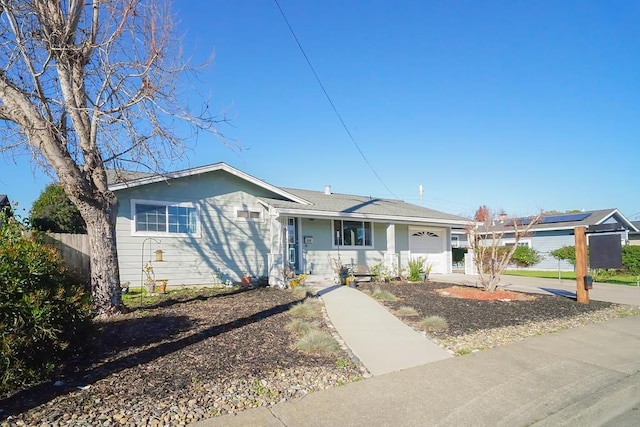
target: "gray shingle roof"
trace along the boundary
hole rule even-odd
[[[619,215],[619,221],[630,223],[617,209],[612,208],[610,209],[606,209],[580,212],[588,216],[579,220],[567,221],[544,222],[544,216],[541,223],[536,224],[532,226],[531,231],[539,231],[561,229],[573,228],[582,226],[587,227],[598,224],[612,216]],[[513,224],[513,219],[508,219],[503,223],[497,223],[494,228],[490,228],[489,231],[493,229],[501,229],[506,225]],[[523,220],[529,220],[533,217],[523,217],[515,219],[520,225]],[[547,220],[551,219],[556,215],[547,216]],[[556,217],[561,217],[565,215],[560,215]]]
[[[326,194],[324,192],[289,188],[281,188],[286,191],[310,202],[312,205],[305,205],[285,200],[261,197],[261,201],[276,208],[296,210],[302,212],[306,211],[347,214],[354,214],[393,217],[415,218],[421,220],[438,220],[448,222],[456,222],[467,223],[469,219],[458,216],[415,205],[398,200],[336,193]]]
[[[136,180],[137,179],[149,177],[157,174],[152,173],[118,170],[109,169],[106,171],[107,177],[107,181],[108,185]]]

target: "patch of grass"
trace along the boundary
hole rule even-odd
[[[317,328],[317,324],[300,318],[294,318],[284,327],[288,330],[299,336],[301,336],[307,333],[311,330]]]
[[[336,362],[336,367],[340,369],[352,368],[354,365],[353,361],[351,359],[344,357],[340,358],[338,358]]]
[[[456,349],[456,354],[460,356],[469,354],[473,353],[471,352],[473,351],[467,348],[462,348],[457,350]]]
[[[122,294],[122,298],[125,305],[131,308],[136,308],[148,306],[160,303],[166,301],[175,301],[199,295],[207,297],[228,293],[235,291],[238,287],[226,288],[217,288],[209,287],[176,289],[170,290],[163,294],[148,294],[145,289],[135,288],[129,288],[128,292]]]
[[[315,295],[315,291],[311,288],[307,286],[301,285],[300,285],[296,287],[291,291],[295,297],[301,299],[309,297],[313,297]]]
[[[338,352],[340,349],[338,342],[328,333],[317,329],[313,329],[303,336],[296,344],[296,348],[304,352],[314,354],[330,354]]]
[[[524,277],[558,279],[558,271],[519,270],[506,270],[503,274]],[[638,277],[632,275],[616,274],[608,277],[594,277],[594,280],[601,283],[619,284],[626,285],[637,285]],[[576,280],[576,276],[575,272],[567,271],[560,271],[560,278],[566,280]]]
[[[379,301],[396,301],[397,297],[392,293],[388,291],[380,289],[381,288],[375,288],[371,294],[371,297]]]
[[[439,316],[428,316],[424,318],[419,322],[419,327],[427,331],[434,332],[444,331],[444,330],[448,329],[448,325],[447,321],[443,318]]]
[[[396,314],[399,316],[403,317],[416,316],[419,314],[415,308],[408,306],[402,306],[396,310]]]
[[[321,312],[319,302],[313,299],[308,298],[302,303],[296,304],[289,309],[289,313],[292,317],[303,318],[316,318],[321,316]]]

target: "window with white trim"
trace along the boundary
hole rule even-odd
[[[529,247],[531,246],[531,242],[527,240],[523,241],[524,240],[520,240],[518,243],[518,247]],[[516,244],[513,242],[507,242],[509,243],[504,243],[504,246],[509,247],[513,246]]]
[[[132,201],[133,223],[133,231],[135,234],[154,235],[191,235],[199,233],[199,214],[197,206],[192,203],[179,203],[148,201]]]
[[[237,208],[235,211],[235,218],[239,220],[254,221],[262,221],[262,213],[261,211]]]
[[[451,238],[451,247],[454,248],[459,248],[460,244],[460,241],[459,236],[455,235],[452,235]]]
[[[373,245],[372,238],[372,223],[364,221],[351,221],[333,220],[333,238],[334,246],[354,246],[369,247]]]

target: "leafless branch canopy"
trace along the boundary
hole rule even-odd
[[[521,239],[530,235],[531,230],[543,217],[542,212],[525,220],[491,212],[486,207],[482,207],[481,216],[476,215],[479,220],[473,225],[467,227],[467,237],[481,283],[485,290],[494,291],[499,283],[501,275],[511,260]],[[505,247],[505,236],[509,237],[509,246]]]
[[[206,107],[195,114],[189,109],[187,95],[178,91],[178,86],[193,69],[182,61],[181,41],[175,36],[169,3],[135,0],[0,0],[0,119],[3,123],[0,151],[23,149],[51,166],[58,175],[63,171],[94,182],[95,174],[101,175],[105,166],[117,168],[126,163],[144,164],[155,170],[162,170],[162,163],[180,158],[184,153],[184,131],[208,130],[216,134],[220,119],[210,114]]]

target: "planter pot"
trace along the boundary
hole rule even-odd
[[[151,293],[154,292],[155,288],[155,281],[150,281],[152,282],[145,282],[144,285],[147,292],[147,293]]]
[[[156,282],[155,291],[158,292],[162,293],[166,293],[167,286],[168,280],[157,280]]]

